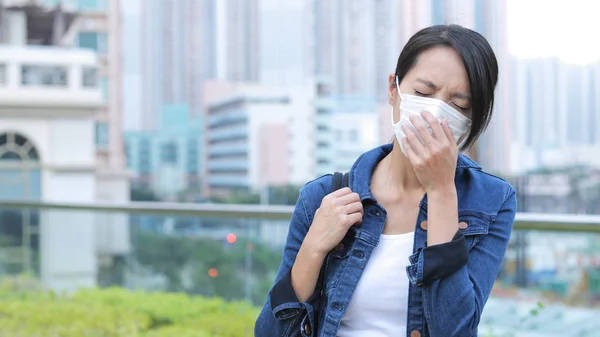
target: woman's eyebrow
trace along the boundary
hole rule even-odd
[[[421,83],[434,90],[438,90],[438,86],[432,82],[431,81],[420,78],[416,78],[416,81]],[[463,93],[454,93],[451,97],[466,100],[470,100],[471,98],[469,94]]]
[[[420,82],[430,88],[436,90],[438,90],[438,87],[432,82],[431,81],[419,78],[417,78],[416,81]]]

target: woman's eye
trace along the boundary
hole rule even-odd
[[[467,110],[468,112],[470,108],[466,107],[463,107],[454,103],[452,104],[454,105],[459,109],[466,112]]]
[[[430,96],[431,94],[424,93],[417,90],[414,90],[414,93],[419,96]]]

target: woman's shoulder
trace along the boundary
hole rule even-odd
[[[508,181],[501,177],[493,174],[486,171],[473,160],[461,154],[459,160],[457,167],[457,188],[459,195],[462,194],[462,199],[472,206],[475,205],[483,209],[487,209],[490,213],[494,213],[506,203],[508,199],[515,198],[515,189]]]
[[[319,208],[322,200],[329,192],[331,190],[333,178],[333,174],[331,172],[330,174],[326,174],[306,183],[300,190],[300,198],[306,211],[313,215],[315,210]]]

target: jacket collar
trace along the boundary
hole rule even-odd
[[[370,190],[371,177],[377,164],[392,151],[393,144],[386,144],[362,154],[353,165],[349,173],[349,185],[352,190],[360,195],[361,200],[369,199],[375,201],[375,199]],[[472,169],[481,170],[481,167],[474,161],[463,154],[459,154],[457,162],[457,170],[462,169]]]

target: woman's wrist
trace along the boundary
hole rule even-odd
[[[312,261],[321,262],[323,261],[328,252],[325,251],[321,249],[319,249],[317,245],[312,243],[305,240],[302,244],[299,250],[298,255],[302,254],[304,256]]]
[[[439,197],[442,198],[446,198],[456,196],[456,186],[453,181],[449,183],[442,184],[436,187],[435,185],[432,186],[426,189],[426,192],[428,196],[428,199]]]
[[[427,194],[428,204],[428,245],[433,245],[451,242],[458,229],[458,201],[456,188],[453,184],[442,187]]]

